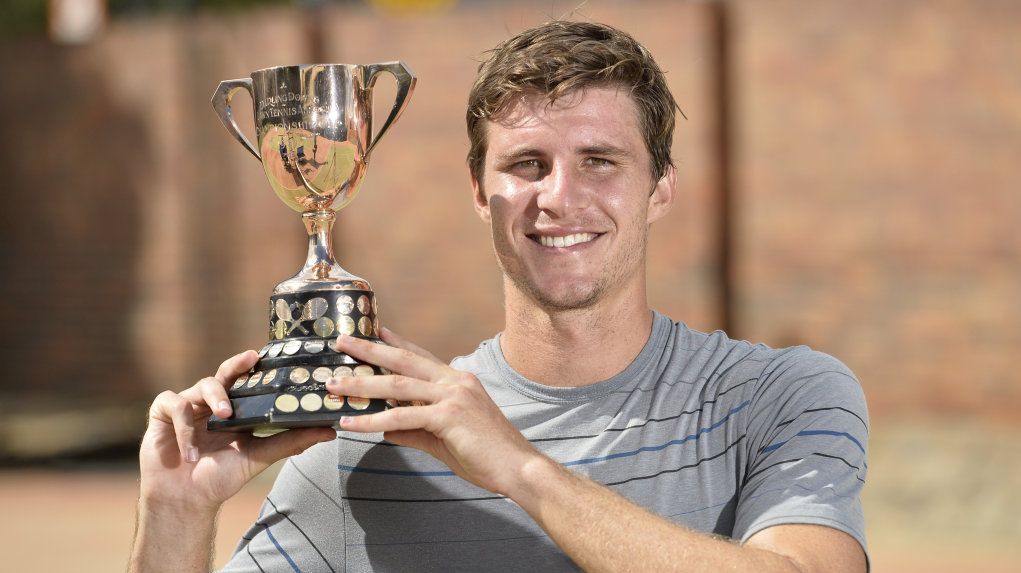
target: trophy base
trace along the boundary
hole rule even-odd
[[[384,411],[391,405],[385,400],[331,395],[326,389],[326,383],[333,377],[383,375],[391,373],[380,367],[360,361],[334,348],[332,338],[340,333],[382,343],[377,334],[379,329],[374,295],[365,283],[355,283],[353,288],[341,291],[321,289],[273,295],[270,300],[270,343],[259,351],[259,360],[249,372],[238,378],[227,391],[234,413],[227,420],[212,415],[207,422],[207,429],[218,431],[251,432],[257,435],[268,435],[292,428],[319,426],[335,426],[340,417],[370,414]]]
[[[234,415],[226,420],[213,415],[207,422],[207,429],[221,431],[250,432],[258,436],[267,436],[294,428],[336,425],[340,417],[370,414],[384,411],[389,407],[386,401],[329,395],[323,384],[314,384],[304,388],[292,387],[285,391],[250,396],[230,398]]]

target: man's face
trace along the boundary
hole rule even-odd
[[[559,310],[588,307],[608,296],[640,296],[644,305],[644,264],[648,225],[666,213],[673,199],[674,173],[672,169],[660,180],[653,179],[651,159],[640,131],[636,106],[626,92],[607,86],[586,88],[569,94],[550,106],[547,99],[539,94],[522,97],[487,125],[487,148],[482,181],[473,180],[477,212],[491,225],[494,245],[502,270],[514,286],[546,309]]]

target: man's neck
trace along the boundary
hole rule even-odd
[[[608,379],[622,371],[636,358],[651,335],[652,317],[642,284],[642,289],[628,289],[586,308],[567,310],[552,310],[544,308],[512,286],[505,289],[506,326],[501,336],[501,349],[510,366],[526,378],[548,386],[570,387],[589,385]]]

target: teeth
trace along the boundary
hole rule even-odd
[[[593,240],[597,236],[593,233],[579,233],[566,236],[552,236],[540,235],[539,240],[540,244],[547,247],[568,247]]]

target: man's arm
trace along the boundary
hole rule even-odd
[[[259,439],[247,434],[206,431],[206,420],[215,409],[218,416],[227,417],[232,413],[225,388],[238,376],[249,369],[258,358],[255,352],[248,351],[226,360],[213,377],[206,378],[181,393],[168,391],[159,395],[150,408],[148,426],[140,448],[140,491],[135,535],[128,566],[129,572],[208,572],[211,566],[216,517],[223,502],[239,491],[244,484],[278,459],[301,452],[317,442],[336,438],[331,428],[314,428],[290,431],[265,439]]]
[[[586,571],[664,571],[680,569],[687,571],[708,571],[731,570],[764,572],[865,571],[865,558],[861,547],[850,535],[831,528],[811,525],[781,525],[765,529],[754,535],[744,545],[687,529],[650,512],[603,486],[572,472],[547,458],[541,458],[524,468],[520,488],[508,495],[541,525],[565,552]]]
[[[781,525],[761,530],[742,545],[683,528],[640,507],[607,488],[570,471],[538,452],[506,419],[473,375],[451,369],[424,351],[384,330],[383,339],[397,349],[346,337],[338,338],[338,349],[394,371],[395,375],[337,379],[327,386],[333,393],[374,398],[389,398],[422,405],[397,408],[379,414],[341,419],[343,430],[384,433],[389,442],[420,449],[445,462],[459,476],[483,488],[507,496],[525,510],[577,564],[590,571],[658,570],[715,571],[725,568],[762,572],[865,571],[865,558],[862,548],[850,535],[828,527],[808,525]]]

